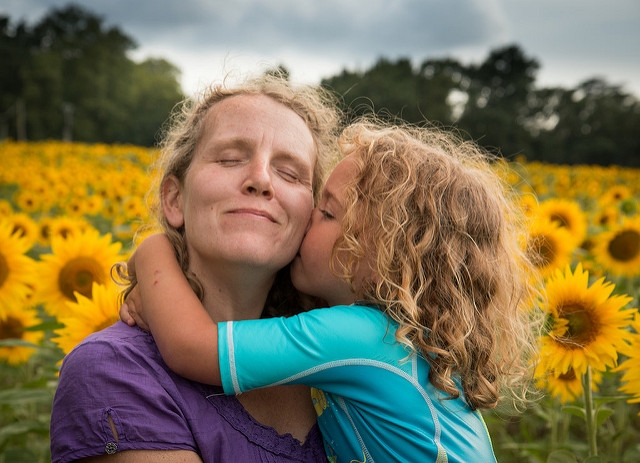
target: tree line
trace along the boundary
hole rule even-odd
[[[492,51],[481,64],[464,65],[452,58],[426,60],[416,69],[406,57],[393,61],[382,58],[370,69],[360,72],[343,71],[339,75],[322,80],[322,84],[337,91],[350,118],[374,112],[418,124],[427,121],[456,129],[485,147],[508,158],[523,155],[526,159],[553,163],[640,166],[640,103],[634,95],[617,86],[596,78],[586,80],[575,88],[539,88],[535,86],[536,74],[540,66],[537,60],[527,56],[518,45],[509,45]]]
[[[369,69],[358,71],[345,70],[334,76],[323,79],[320,84],[336,92],[349,119],[372,112],[416,124],[431,123],[454,128],[489,149],[509,158],[523,154],[527,159],[553,163],[640,166],[640,103],[637,97],[618,86],[599,78],[588,79],[574,88],[537,88],[535,78],[540,65],[536,59],[526,55],[518,45],[512,44],[491,51],[481,64],[464,64],[452,58],[426,59],[417,67],[407,58],[392,60],[381,58]],[[24,23],[12,24],[9,17],[0,17],[0,138],[31,139],[71,139],[85,142],[130,143],[152,147],[158,132],[174,105],[184,97],[179,81],[180,71],[164,59],[152,58],[137,64],[126,53],[136,47],[134,41],[117,27],[105,28],[102,18],[81,7],[72,5],[53,10],[33,27]],[[270,72],[289,72],[283,66]]]
[[[53,10],[32,27],[24,23],[12,24],[9,17],[0,17],[0,57],[2,64],[0,71],[0,138],[9,137],[20,140],[64,139],[88,142],[127,143],[149,146],[154,144],[156,134],[174,105],[184,97],[178,81],[180,71],[166,60],[153,58],[136,64],[126,53],[136,47],[134,41],[117,27],[105,28],[102,18],[79,6],[71,5],[63,8]]]

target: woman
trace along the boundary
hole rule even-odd
[[[325,93],[315,88],[297,88],[280,79],[265,76],[231,89],[216,87],[196,105],[187,105],[165,139],[161,169],[159,214],[162,227],[171,238],[182,267],[210,317],[216,321],[259,318],[297,301],[289,280],[287,266],[295,256],[308,223],[317,193],[331,161],[338,120],[337,110]],[[307,387],[272,388],[236,397],[223,397],[221,389],[186,380],[172,373],[163,362],[151,335],[121,322],[87,338],[64,361],[53,406],[51,425],[52,462],[61,463],[95,456],[91,461],[133,462],[326,461]]]

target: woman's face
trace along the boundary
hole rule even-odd
[[[164,210],[168,220],[175,228],[184,225],[191,269],[196,270],[212,264],[224,266],[258,267],[274,272],[287,265],[295,256],[309,221],[313,206],[312,187],[313,172],[316,160],[314,139],[307,125],[295,112],[278,102],[263,95],[238,95],[226,99],[214,105],[209,111],[202,136],[182,186],[174,178],[165,189],[175,192],[174,202],[169,201]],[[165,191],[168,200],[173,196]]]

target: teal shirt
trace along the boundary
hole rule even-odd
[[[409,355],[406,347],[395,340],[396,323],[376,308],[354,305],[312,310],[293,317],[219,323],[219,358],[224,391],[228,394],[236,394],[256,388],[287,384],[305,384],[314,388],[312,394],[329,462],[405,462],[492,463],[496,461],[486,427],[479,412],[471,410],[462,398],[448,399],[428,382],[429,364],[419,355]]]

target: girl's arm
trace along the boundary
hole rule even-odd
[[[141,301],[135,304],[135,297],[127,300],[126,306],[121,309],[122,319],[128,323],[127,313],[142,326],[147,325],[153,335],[159,350],[165,362],[174,372],[191,380],[214,385],[221,385],[218,355],[218,342],[217,324],[212,321],[188,283],[175,257],[174,249],[164,234],[157,234],[147,238],[140,244],[130,262],[135,268]]]

